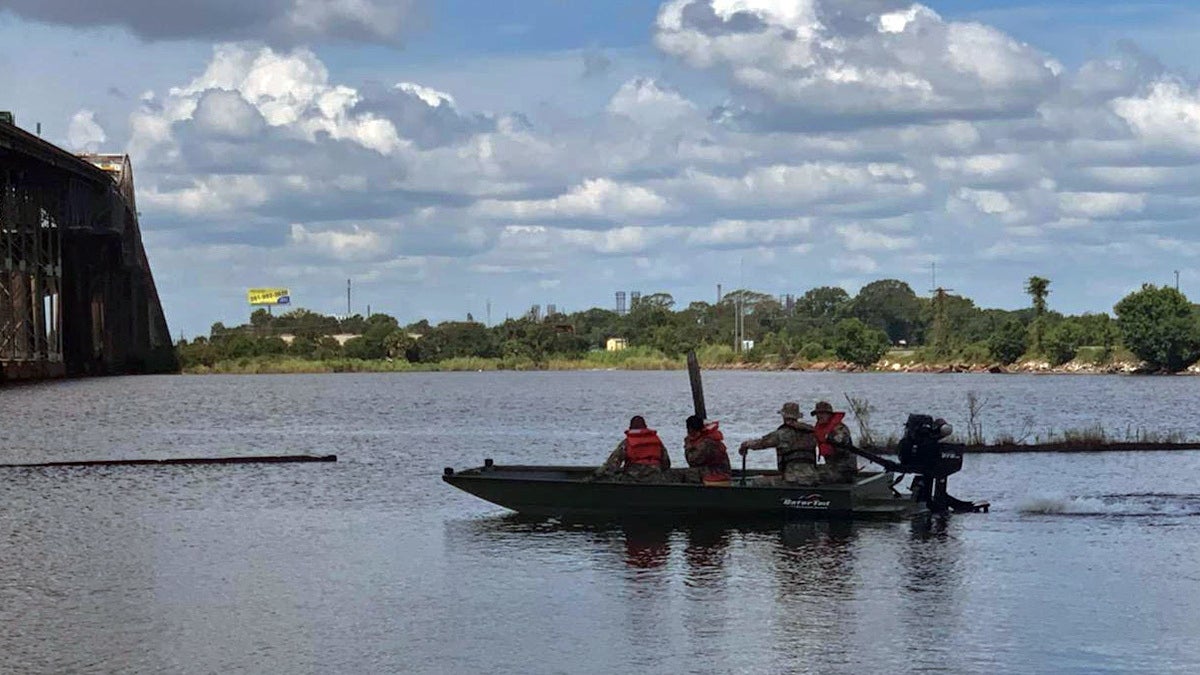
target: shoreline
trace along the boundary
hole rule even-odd
[[[645,371],[686,370],[686,362],[682,359],[634,357],[625,361],[578,360],[554,359],[540,364],[529,361],[508,361],[501,359],[468,358],[429,363],[411,363],[406,361],[345,359],[322,361],[257,358],[219,361],[210,366],[190,366],[182,369],[180,373],[194,375],[221,374],[302,374],[361,373],[526,371]],[[1102,365],[1073,362],[1053,367],[1045,362],[1027,362],[1009,365],[953,363],[904,363],[885,360],[869,367],[834,361],[798,362],[772,362],[700,363],[703,370],[730,370],[776,372],[889,373],[942,374],[1033,374],[1058,375],[1200,375],[1200,363],[1178,373],[1159,373],[1142,368],[1140,363],[1116,362]]]
[[[1032,453],[1090,453],[1113,452],[1160,452],[1195,451],[1200,450],[1200,442],[1194,441],[1172,442],[1105,441],[1093,442],[1072,441],[1074,442],[1053,442],[1030,444],[1005,443],[965,446],[964,454],[1009,454]]]

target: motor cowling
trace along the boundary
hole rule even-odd
[[[953,431],[944,420],[924,414],[910,414],[905,424],[905,432],[898,445],[897,452],[903,472],[914,474],[913,483],[911,487],[913,498],[927,504],[932,511],[938,512],[950,510],[958,512],[988,510],[986,501],[979,504],[954,498],[946,492],[946,478],[962,469],[965,446],[942,442]]]
[[[943,450],[949,446],[941,443],[942,439],[949,435],[950,430],[945,421],[926,414],[910,414],[905,424],[905,431],[898,445],[897,451],[901,463],[912,466],[931,467],[939,463],[943,455]]]

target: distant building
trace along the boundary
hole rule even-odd
[[[606,350],[611,352],[625,350],[628,346],[626,338],[609,338],[606,343]]]

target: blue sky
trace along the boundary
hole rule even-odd
[[[1068,312],[1103,311],[1143,281],[1200,285],[1196,182],[1200,175],[1200,102],[1190,50],[1200,29],[1200,8],[1184,2],[897,2],[893,0],[670,0],[659,2],[538,0],[529,2],[282,0],[189,3],[189,12],[148,0],[100,3],[83,12],[69,0],[0,0],[0,106],[60,145],[80,150],[127,151],[133,157],[146,243],[173,331],[187,336],[205,332],[212,321],[242,321],[246,286],[289,286],[299,306],[342,313],[346,277],[356,279],[355,311],[387,311],[404,320],[483,317],[489,300],[494,320],[549,302],[568,310],[611,305],[614,290],[667,291],[683,302],[714,297],[716,283],[790,294],[823,284],[856,288],[877,278],[901,277],[923,293],[934,261],[940,280],[987,306],[1020,307],[1022,279],[1034,274],[1052,278],[1051,305]]]

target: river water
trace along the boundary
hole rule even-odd
[[[950,485],[958,496],[992,501],[992,513],[956,516],[934,525],[792,523],[773,526],[582,526],[517,518],[440,482],[442,466],[474,467],[490,456],[500,463],[594,464],[606,457],[631,414],[644,414],[661,432],[677,464],[690,395],[684,373],[577,372],[427,374],[151,377],[70,381],[0,389],[0,460],[7,462],[336,452],[337,464],[0,469],[0,672],[531,673],[925,672],[982,673],[1200,673],[1200,453],[972,456]],[[909,412],[932,412],[965,429],[967,392],[985,397],[984,434],[1040,434],[1099,424],[1116,438],[1153,428],[1200,437],[1200,380],[1192,378],[706,372],[708,407],[733,443],[773,428],[783,400],[844,402],[843,394],[869,398],[876,432],[894,433]],[[755,453],[752,465],[771,466],[770,453]]]

